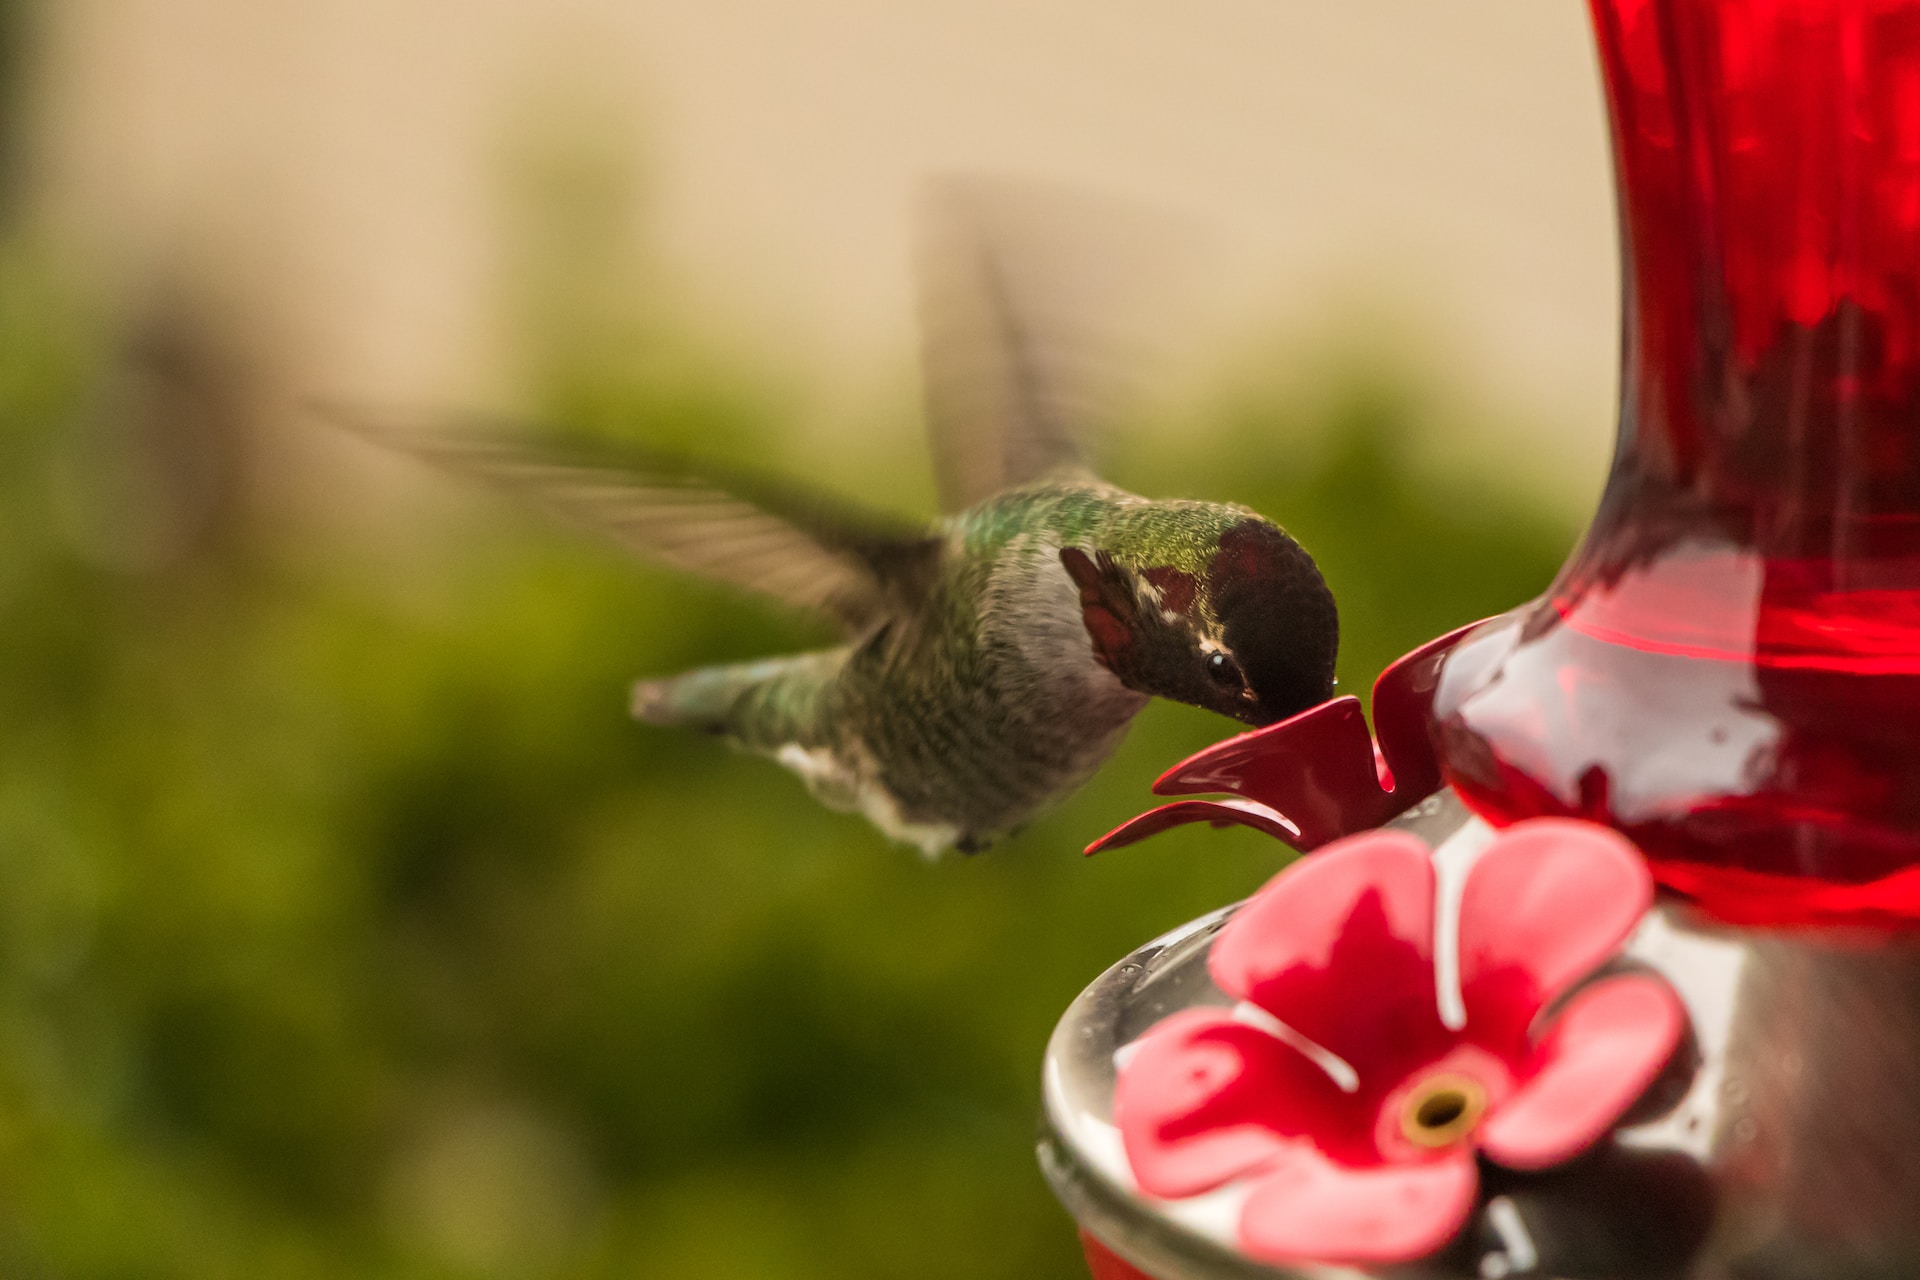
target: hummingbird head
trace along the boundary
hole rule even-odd
[[[1197,575],[1168,566],[1122,564],[1107,552],[1061,548],[1060,560],[1079,591],[1082,616],[1097,659],[1131,689],[1212,710],[1255,726],[1282,720],[1332,697],[1339,621],[1334,599],[1312,559],[1300,545],[1272,523],[1252,515],[1227,529]]]

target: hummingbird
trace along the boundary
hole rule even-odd
[[[1240,504],[1147,499],[1102,480],[1086,461],[1087,397],[1071,394],[1072,344],[1044,341],[1037,306],[1022,304],[1006,269],[1006,256],[971,202],[949,194],[923,229],[920,279],[923,381],[944,514],[928,523],[897,518],[772,475],[627,446],[618,461],[555,450],[502,432],[359,425],[368,434],[439,465],[502,485],[649,558],[825,617],[842,635],[833,647],[641,680],[632,687],[631,713],[646,724],[703,731],[790,768],[828,808],[862,814],[884,834],[933,856],[949,848],[978,853],[1084,783],[1115,750],[1135,716],[1153,696],[1199,706],[1254,727],[1278,721],[1332,697],[1338,637],[1337,604],[1309,553],[1278,525]]]

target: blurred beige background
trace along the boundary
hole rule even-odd
[[[1541,591],[1581,523],[1611,437],[1617,292],[1602,114],[1580,0],[1159,0],[60,0],[13,11],[36,25],[14,65],[29,77],[23,189],[0,138],[0,759],[0,1277],[78,1280],[615,1280],[1023,1280],[1076,1275],[1076,1240],[1032,1156],[1041,1054],[1060,1010],[1116,956],[1259,885],[1286,855],[1261,835],[1190,828],[1125,854],[1083,860],[1084,842],[1150,804],[1153,777],[1236,725],[1190,707],[1152,705],[1109,767],[1056,812],[986,856],[927,863],[816,803],[772,765],[628,719],[631,680],[820,643],[820,634],[713,586],[626,559],[320,420],[301,400],[321,393],[401,406],[516,407],[791,470],[886,504],[930,506],[931,475],[918,437],[908,215],[925,175],[964,169],[1040,177],[1171,213],[1174,228],[1110,275],[1130,285],[1158,245],[1198,278],[1177,308],[1153,315],[1175,337],[1161,392],[1120,441],[1113,474],[1147,492],[1238,499],[1294,528],[1340,593],[1343,687],[1359,692],[1398,654]],[[1041,264],[1071,266],[1092,232]]]
[[[1215,0],[1203,5],[1152,0],[542,0],[69,0],[44,11],[35,144],[39,196],[82,262],[105,263],[109,289],[185,268],[240,315],[269,399],[320,391],[433,403],[485,403],[513,393],[499,321],[503,173],[528,131],[581,136],[640,179],[628,236],[657,269],[632,288],[665,287],[737,347],[781,362],[817,417],[867,421],[911,384],[906,216],[916,181],[931,171],[984,170],[1060,178],[1177,213],[1208,247],[1195,306],[1180,318],[1202,387],[1224,362],[1256,366],[1267,348],[1297,358],[1321,337],[1363,348],[1377,336],[1477,394],[1514,433],[1540,440],[1540,482],[1594,490],[1611,436],[1617,289],[1604,127],[1583,7],[1575,0]]]

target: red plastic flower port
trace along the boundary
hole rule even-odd
[[[1474,1206],[1478,1182],[1475,1151],[1502,1165],[1528,1171],[1564,1162],[1600,1140],[1660,1073],[1681,1036],[1686,1017],[1674,993],[1652,974],[1626,973],[1590,981],[1544,1018],[1542,1013],[1614,953],[1650,906],[1653,886],[1641,856],[1621,836],[1590,823],[1544,818],[1517,824],[1497,837],[1471,868],[1458,902],[1456,966],[1436,965],[1436,875],[1426,846],[1405,832],[1370,832],[1341,841],[1283,871],[1238,912],[1213,943],[1208,966],[1215,985],[1239,1003],[1232,1009],[1191,1009],[1168,1018],[1124,1051],[1115,1091],[1115,1118],[1140,1189],[1159,1198],[1189,1197],[1245,1179],[1238,1235],[1246,1254],[1267,1261],[1392,1262],[1430,1254],[1458,1232]],[[1457,989],[1441,991],[1447,973],[1457,974]]]
[[[1439,637],[1398,659],[1381,673],[1374,686],[1373,707],[1379,742],[1370,734],[1357,697],[1337,697],[1281,722],[1226,739],[1173,766],[1153,784],[1157,795],[1185,795],[1230,792],[1235,798],[1222,801],[1191,799],[1164,805],[1137,816],[1086,847],[1087,855],[1136,842],[1172,827],[1195,822],[1251,826],[1306,852],[1342,835],[1379,826],[1433,792],[1442,781],[1428,735],[1432,699],[1440,666],[1447,652],[1478,623]]]

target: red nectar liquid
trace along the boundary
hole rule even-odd
[[[1920,0],[1592,0],[1613,129],[1626,274],[1621,423],[1610,479],[1591,529],[1546,596],[1476,631],[1450,656],[1441,679],[1436,735],[1447,776],[1472,806],[1499,822],[1546,813],[1585,816],[1620,826],[1655,858],[1847,884],[1873,881],[1920,861]]]

